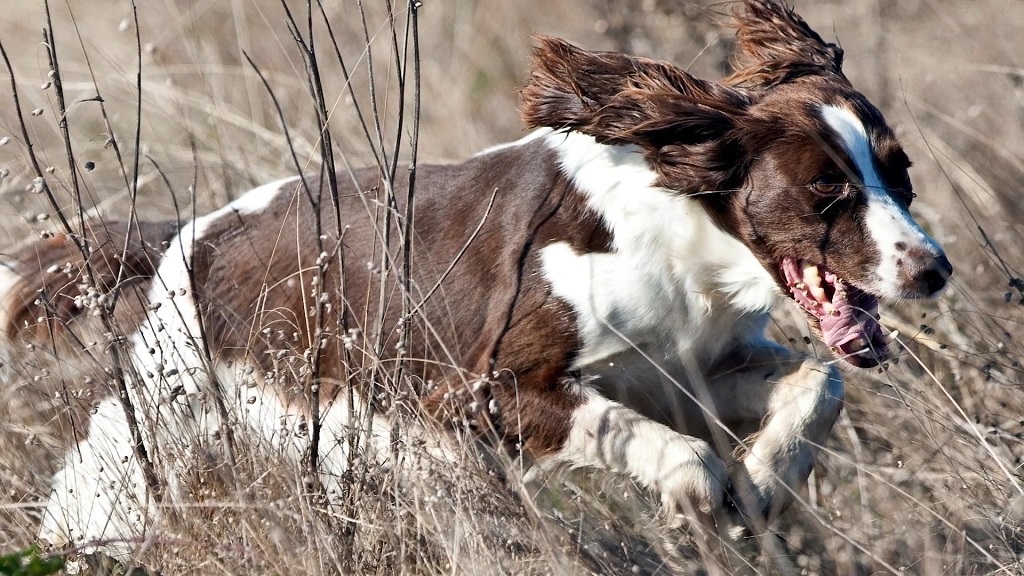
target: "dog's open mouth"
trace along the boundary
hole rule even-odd
[[[823,266],[791,258],[784,258],[780,263],[780,271],[792,298],[813,318],[817,320],[822,340],[839,357],[857,367],[864,368],[874,367],[889,358],[888,339],[883,333],[879,320],[877,298],[850,284]]]

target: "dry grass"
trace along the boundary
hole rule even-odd
[[[138,558],[165,573],[685,573],[698,572],[868,574],[902,571],[915,574],[1024,573],[1024,482],[1018,470],[1024,457],[1024,393],[1020,389],[1024,207],[1018,188],[1024,177],[1024,9],[1017,0],[802,1],[797,8],[826,37],[834,30],[847,52],[847,74],[898,127],[913,160],[919,220],[946,246],[958,274],[941,302],[886,307],[883,319],[902,333],[903,353],[885,372],[847,373],[848,403],[803,497],[778,523],[776,546],[706,542],[700,535],[664,526],[646,495],[618,479],[579,474],[540,487],[498,482],[470,458],[456,475],[432,474],[423,483],[401,480],[399,470],[355,469],[332,508],[304,496],[303,474],[256,447],[242,445],[234,470],[213,456],[194,477],[195,507],[182,510]],[[191,213],[193,179],[196,212],[203,213],[258,183],[293,172],[276,110],[243,51],[260,67],[280,104],[298,157],[312,171],[320,165],[315,117],[302,60],[276,3],[162,1],[140,6],[138,36],[142,43],[141,140],[137,210],[143,218]],[[705,76],[718,77],[729,50],[729,38],[714,22],[719,5],[683,0],[594,0],[588,3],[449,0],[426,3],[421,12],[423,110],[420,125],[420,161],[454,159],[523,134],[515,112],[515,89],[525,77],[531,33],[560,34],[588,47],[621,49],[675,61]],[[82,179],[82,208],[89,218],[124,217],[131,208],[133,143],[136,126],[136,31],[129,2],[69,3],[52,6],[73,147]],[[0,553],[31,544],[50,477],[76,429],[72,407],[85,401],[74,368],[36,351],[21,353],[0,367]],[[40,3],[7,2],[0,38],[11,56],[26,114],[33,143],[63,206],[76,214],[52,87],[43,88],[49,67],[39,31],[46,24]],[[30,189],[33,177],[8,89],[0,90],[0,161],[0,257],[56,227],[52,209]],[[327,37],[316,36],[339,167],[373,161]],[[397,113],[389,25],[380,0],[367,5],[379,104],[392,142]],[[356,3],[344,2],[326,8],[352,75],[356,101],[367,111],[366,52]],[[780,307],[777,336],[802,349],[806,328],[789,307]],[[118,161],[111,136],[125,157]]]

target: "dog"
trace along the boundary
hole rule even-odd
[[[110,390],[92,407],[88,434],[72,449],[55,478],[39,536],[55,544],[137,539],[155,519],[154,490],[172,499],[193,438],[230,431],[262,438],[296,462],[313,462],[324,478],[340,476],[347,463],[346,435],[369,421],[369,448],[386,460],[399,396],[440,428],[473,432],[537,466],[595,467],[630,477],[658,493],[668,514],[721,515],[733,507],[771,520],[784,510],[807,477],[843,406],[843,383],[836,363],[799,354],[765,339],[767,316],[781,294],[798,304],[810,328],[839,359],[856,368],[876,367],[891,356],[878,312],[879,300],[929,298],[941,293],[953,270],[941,247],[911,217],[910,161],[881,112],[843,76],[843,50],[823,40],[791,9],[777,0],[744,0],[734,13],[739,49],[734,74],[720,82],[702,80],[669,63],[613,52],[587,51],[557,38],[539,37],[520,103],[521,117],[534,132],[518,141],[482,151],[461,164],[416,166],[413,197],[408,173],[387,182],[376,167],[338,177],[336,191],[315,177],[292,177],[256,188],[213,213],[182,223],[96,223],[82,235],[59,234],[27,248],[0,276],[0,320],[10,343],[47,341],[93,312],[123,327],[123,372],[111,372]],[[734,462],[717,436],[745,426],[757,429]],[[399,380],[382,386],[384,366],[402,366]]]

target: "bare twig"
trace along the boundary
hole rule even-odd
[[[65,232],[75,245],[88,272],[89,280],[95,288],[96,275],[92,269],[89,257],[91,253],[86,237],[75,232],[50,187],[36,155],[33,146],[21,108],[14,71],[2,42],[0,42],[0,51],[9,75],[15,110],[32,166],[35,171],[38,185],[46,198]],[[158,502],[161,497],[161,487],[144,443],[129,395],[119,348],[121,339],[117,338],[113,323],[106,306],[100,306],[101,316],[105,329],[114,336],[110,348],[113,358],[114,379],[118,388],[121,402],[131,433],[134,451],[151,494]],[[48,55],[52,66],[59,66],[55,50],[51,44],[48,48]],[[66,117],[66,110],[62,109],[58,111],[62,117]],[[73,162],[73,156],[69,161]]]

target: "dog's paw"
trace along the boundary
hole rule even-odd
[[[41,524],[37,533],[37,540],[44,550],[50,550],[59,551],[70,547],[73,543],[69,530],[66,526],[62,526],[56,519],[60,513],[60,510],[52,510],[53,506],[47,506]]]
[[[794,456],[766,461],[748,455],[731,470],[731,482],[728,489],[727,507],[735,522],[744,526],[759,525],[763,526],[777,518],[791,503],[797,490],[804,484],[813,464],[813,459],[810,454],[800,453]]]
[[[723,508],[729,480],[728,469],[723,461],[707,443],[696,441],[681,441],[679,446],[675,446],[659,466],[659,478],[656,488],[660,493],[664,512],[677,524],[684,518],[699,515],[710,517],[718,515]]]

